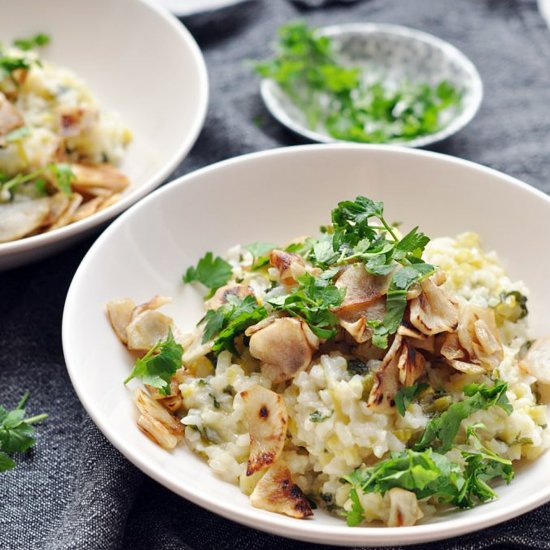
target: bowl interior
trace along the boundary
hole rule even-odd
[[[362,68],[367,82],[383,81],[389,88],[405,81],[424,83],[434,86],[445,79],[464,92],[460,108],[446,111],[442,129],[436,133],[406,141],[401,144],[413,147],[423,146],[441,140],[457,131],[471,119],[479,107],[482,95],[482,87],[480,77],[472,63],[458,50],[450,44],[428,34],[401,26],[380,24],[348,24],[321,28],[320,32],[332,39],[336,55],[345,65]],[[261,90],[265,102],[277,119],[294,131],[302,134],[314,141],[331,142],[337,141],[324,131],[308,129],[304,114],[300,111],[275,82],[266,80]]]
[[[40,51],[43,58],[72,70],[86,83],[104,109],[119,113],[123,122],[132,132],[133,138],[121,167],[131,180],[131,186],[124,192],[122,200],[110,208],[90,218],[51,233],[0,245],[0,253],[17,245],[28,247],[30,243],[44,241],[59,233],[72,234],[95,219],[97,223],[112,216],[158,185],[173,170],[197,137],[205,115],[207,100],[207,80],[203,59],[192,37],[177,20],[143,0],[95,0],[91,2],[84,0],[19,0],[15,2],[0,0],[0,9],[4,15],[0,21],[0,38],[6,45],[15,38],[27,37],[43,31],[51,36],[51,43]]]
[[[152,443],[138,431],[131,390],[122,384],[133,362],[110,328],[103,309],[107,300],[128,296],[140,301],[158,293],[174,297],[167,310],[184,330],[192,329],[202,314],[202,299],[194,288],[180,284],[183,271],[209,250],[220,254],[233,244],[259,241],[284,242],[294,236],[317,232],[319,225],[328,221],[331,208],[339,201],[362,194],[385,202],[388,219],[403,221],[405,229],[418,224],[431,237],[457,234],[466,230],[479,232],[487,249],[495,249],[513,278],[524,280],[531,289],[530,312],[533,335],[549,333],[546,311],[550,306],[547,282],[550,277],[550,260],[543,254],[550,229],[550,200],[538,192],[504,175],[466,162],[435,154],[387,147],[337,146],[296,147],[246,156],[199,171],[156,192],[118,219],[95,243],[77,272],[68,295],[63,323],[63,349],[72,381],[86,409],[111,442],[141,469],[177,493],[227,517],[261,529],[311,541],[354,545],[411,543],[452,536],[512,517],[547,500],[550,494],[550,453],[524,468],[510,486],[499,488],[501,499],[467,512],[440,517],[426,524],[408,528],[349,528],[340,520],[317,511],[314,521],[299,521],[253,508],[239,489],[216,478],[202,460],[183,447],[169,454]]]

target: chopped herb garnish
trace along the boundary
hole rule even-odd
[[[27,39],[17,39],[13,41],[13,45],[21,50],[26,51],[45,46],[50,43],[50,36],[43,33],[39,33]]]
[[[199,261],[196,267],[189,267],[183,277],[183,283],[189,283],[197,281],[206,287],[211,291],[207,294],[207,298],[212,296],[217,289],[223,286],[228,282],[232,275],[232,270],[231,265],[220,257],[214,257],[212,252],[207,252]]]
[[[71,169],[69,164],[58,163],[56,164],[51,164],[27,174],[18,174],[0,184],[0,197],[3,202],[9,201],[12,197],[16,189],[22,184],[34,181],[36,187],[39,192],[46,192],[47,183],[45,178],[49,176],[52,180],[54,185],[62,192],[70,196],[72,193],[71,183],[75,177]]]
[[[263,306],[259,306],[256,300],[253,296],[247,296],[242,300],[235,296],[229,295],[227,296],[228,303],[215,310],[209,310],[200,322],[204,324],[203,343],[208,342],[214,338],[213,351],[216,355],[225,350],[236,352],[234,341],[236,337],[240,335],[249,327],[259,322],[267,316],[267,311]]]
[[[124,382],[125,384],[134,378],[139,378],[143,383],[158,389],[162,394],[167,395],[170,393],[170,386],[171,378],[181,366],[183,347],[176,342],[170,330],[166,340],[157,342],[142,358],[138,358],[131,373]]]
[[[466,399],[449,406],[447,410],[429,421],[422,436],[413,449],[420,451],[430,447],[437,447],[438,452],[444,453],[450,449],[455,441],[462,421],[477,411],[486,410],[493,406],[497,406],[503,409],[507,414],[511,414],[512,408],[506,395],[508,384],[502,381],[496,381],[492,387],[482,384],[468,384],[463,389]]]
[[[298,278],[298,284],[289,294],[267,300],[274,309],[284,311],[292,316],[299,317],[307,322],[311,329],[319,338],[326,339],[333,337],[336,333],[336,327],[339,320],[331,310],[340,305],[344,297],[344,291],[339,289],[326,279],[316,278],[307,273]]]
[[[0,405],[0,473],[16,467],[16,463],[13,457],[13,453],[24,453],[35,444],[35,440],[34,435],[35,431],[33,424],[40,422],[47,418],[48,414],[39,414],[25,419],[26,412],[24,408],[29,396],[28,391],[21,399],[15,409],[10,411]]]
[[[277,248],[277,245],[272,243],[257,242],[244,246],[245,250],[246,249],[253,255],[254,261],[252,269],[258,269],[269,263],[269,254],[273,249]]]
[[[318,410],[316,410],[309,415],[309,418],[311,422],[316,423],[324,422],[332,416],[334,411],[330,411],[329,413],[325,414]]]
[[[278,33],[279,39],[276,58],[255,65],[255,70],[261,77],[273,79],[303,113],[308,128],[327,133],[336,139],[349,141],[373,143],[386,143],[406,141],[441,130],[444,124],[443,113],[456,112],[460,109],[462,92],[451,83],[443,80],[433,85],[403,81],[390,86],[379,80],[373,82],[361,69],[340,63],[335,55],[332,40],[302,23],[291,23],[280,27]]]
[[[461,508],[469,508],[475,505],[477,501],[482,502],[494,499],[497,495],[487,482],[496,478],[502,478],[508,483],[514,475],[512,466],[510,461],[499,456],[481,445],[477,436],[475,444],[477,452],[461,452],[467,464],[464,470],[445,456],[428,449],[421,452],[409,450],[399,453],[394,453],[388,458],[369,468],[361,467],[345,478],[352,486],[349,496],[352,502],[352,509],[347,514],[347,521],[350,526],[359,525],[364,519],[364,511],[358,496],[358,492],[384,494],[392,488],[397,487],[413,492],[420,499],[434,496],[439,502],[453,504]]]
[[[395,403],[398,413],[402,416],[404,416],[408,406],[429,386],[425,383],[419,383],[409,386],[405,386],[400,389],[395,396]]]

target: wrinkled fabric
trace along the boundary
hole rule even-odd
[[[0,275],[0,403],[13,407],[25,390],[30,390],[29,413],[49,412],[49,419],[37,428],[37,446],[27,455],[19,459],[17,469],[0,475],[0,549],[62,550],[160,549],[303,549],[315,546],[261,533],[219,517],[184,500],[144,476],[107,442],[82,408],[72,388],[65,369],[61,343],[61,319],[66,292],[76,268],[95,238],[91,237],[56,257]],[[365,0],[355,3],[330,5],[320,9],[301,9],[286,0],[257,0],[211,14],[203,14],[184,20],[202,47],[210,74],[211,98],[205,127],[193,150],[172,177],[178,176],[220,160],[248,152],[301,143],[300,139],[275,123],[263,107],[258,91],[258,82],[246,61],[268,56],[276,27],[291,19],[302,18],[314,25],[342,22],[377,21],[408,25],[434,34],[458,46],[477,65],[485,86],[485,100],[475,120],[460,133],[432,149],[492,166],[549,193],[550,185],[550,33],[537,12],[536,0]],[[424,548],[465,549],[505,549],[550,548],[550,506],[544,506],[515,520],[466,537],[420,546]]]

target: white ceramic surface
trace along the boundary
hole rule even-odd
[[[202,169],[161,188],[125,213],[100,236],[80,265],[69,290],[63,318],[63,348],[71,380],[86,410],[113,445],[147,474],[181,496],[226,517],[258,529],[313,542],[352,545],[410,544],[458,535],[508,519],[550,500],[550,452],[520,470],[511,485],[498,488],[501,499],[467,511],[438,517],[425,524],[405,528],[347,527],[343,521],[317,510],[313,521],[301,521],[253,508],[238,488],[216,478],[203,460],[182,446],[173,452],[165,452],[143,435],[135,424],[138,414],[132,402],[132,390],[122,384],[132,365],[132,359],[114,335],[103,309],[108,300],[127,296],[141,302],[158,293],[175,298],[166,310],[183,330],[191,330],[203,313],[202,299],[196,289],[181,283],[181,274],[208,250],[220,254],[233,244],[257,241],[284,242],[297,235],[316,233],[338,201],[362,194],[385,202],[388,218],[404,222],[404,230],[418,224],[430,236],[454,235],[467,230],[479,231],[487,248],[496,250],[513,278],[523,279],[531,289],[529,305],[533,335],[550,333],[547,311],[550,307],[550,257],[544,254],[550,229],[550,198],[537,190],[493,170],[458,159],[428,152],[382,146],[333,145],[292,147],[243,156]]]
[[[441,129],[435,133],[400,142],[400,146],[423,147],[445,139],[457,132],[470,122],[478,111],[483,95],[483,86],[478,71],[470,60],[459,50],[447,42],[429,34],[402,26],[374,23],[353,23],[320,28],[319,32],[331,38],[338,56],[346,65],[363,68],[366,73],[391,84],[396,84],[404,80],[435,85],[442,80],[447,80],[464,91],[461,106],[455,113],[442,114],[450,118]],[[316,142],[331,143],[339,141],[320,128],[310,129],[301,110],[297,108],[275,81],[264,78],[261,83],[261,95],[268,109],[277,120],[294,132]]]
[[[538,0],[538,2],[539,10],[549,26],[550,26],[550,0]]]
[[[155,0],[160,4],[178,16],[187,16],[208,11],[229,7],[247,1],[245,0]]]
[[[73,70],[87,83],[105,109],[119,112],[124,123],[133,133],[134,139],[128,150],[121,168],[129,177],[132,183],[118,203],[84,220],[51,232],[0,245],[0,270],[27,263],[53,253],[117,214],[160,184],[176,167],[194,143],[203,124],[208,101],[208,80],[203,57],[194,39],[177,19],[148,0],[0,0],[0,38],[5,44],[18,37],[26,37],[39,32],[49,33],[52,43],[42,50],[43,57]]]

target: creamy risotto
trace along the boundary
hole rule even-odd
[[[541,403],[537,387],[550,382],[550,340],[531,341],[527,335],[527,287],[508,278],[495,253],[484,252],[478,235],[472,233],[430,240],[416,228],[404,235],[386,221],[382,204],[363,197],[339,203],[318,238],[301,238],[283,247],[267,242],[231,248],[224,259],[208,253],[184,274],[184,282],[206,286],[205,313],[193,334],[181,334],[171,318],[158,311],[169,299],[158,296],[139,306],[130,299],[114,300],[107,305],[108,316],[120,340],[139,357],[127,381],[135,377],[146,384],[135,393],[141,431],[167,450],[183,443],[206,459],[217,476],[240,487],[256,507],[302,519],[312,516],[317,506],[345,518],[350,526],[374,522],[390,526],[412,525],[443,510],[468,508],[497,498],[494,484],[513,481],[515,461],[537,458],[550,445],[546,405]]]
[[[87,217],[117,201],[121,193],[129,184],[128,179],[115,167],[121,162],[126,147],[131,140],[131,135],[117,114],[104,111],[84,82],[71,71],[41,58],[36,49],[48,45],[49,39],[46,35],[38,35],[26,40],[19,40],[11,47],[0,47],[0,242],[11,241],[40,232],[52,230]]]

